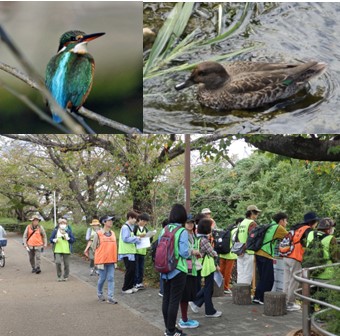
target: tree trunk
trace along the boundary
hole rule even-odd
[[[241,284],[234,284],[232,288],[232,291],[233,303],[239,305],[250,305],[251,303],[251,285],[247,284],[243,284],[239,283]]]
[[[264,314],[268,316],[281,316],[286,314],[286,294],[281,292],[265,292],[264,295]]]

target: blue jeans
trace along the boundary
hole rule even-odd
[[[104,264],[104,269],[99,269],[99,276],[97,288],[97,294],[99,295],[103,295],[103,288],[105,281],[106,280],[107,280],[108,292],[108,298],[109,298],[113,299],[114,295],[114,269],[115,271],[114,263],[109,263],[111,264]]]
[[[136,254],[135,256],[136,266],[134,282],[134,285],[141,284],[143,283],[144,269],[144,265],[145,257],[144,255]]]

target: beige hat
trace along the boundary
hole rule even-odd
[[[63,222],[63,224],[67,224],[67,220],[65,218],[61,218],[59,219],[58,220],[58,224],[62,224]]]
[[[250,205],[247,207],[247,211],[255,211],[260,212],[263,210],[258,209],[256,205]]]
[[[101,225],[98,219],[93,219],[91,223],[89,224],[92,226],[100,226]]]
[[[207,214],[211,213],[211,210],[209,208],[206,208],[202,209],[201,213],[203,214]]]
[[[40,221],[41,221],[41,219],[38,215],[34,215],[28,220],[31,221],[32,221],[36,219]]]

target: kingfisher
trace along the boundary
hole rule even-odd
[[[57,53],[49,62],[46,69],[46,75],[45,84],[58,104],[64,109],[68,108],[72,112],[76,112],[83,105],[89,94],[92,86],[95,65],[93,57],[88,52],[87,47],[87,43],[105,34],[105,33],[84,34],[84,32],[76,30],[66,31],[61,37]],[[61,117],[52,111],[53,121],[57,123],[62,123]]]

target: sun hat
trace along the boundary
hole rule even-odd
[[[316,214],[315,212],[309,212],[304,215],[304,219],[303,224],[307,224],[314,221],[319,221],[320,219]]]
[[[318,224],[317,229],[329,229],[334,226],[335,226],[335,224],[332,219],[328,218],[322,218]]]
[[[209,208],[206,208],[202,209],[201,213],[203,214],[207,214],[211,213],[211,210]]]
[[[250,205],[247,207],[247,211],[255,211],[260,212],[263,210],[258,209],[256,205]]]
[[[91,221],[90,226],[99,226],[100,224],[99,220],[97,219],[92,219],[92,223]]]
[[[41,221],[41,219],[38,215],[34,215],[28,220],[31,221],[32,221],[36,219],[40,221]]]

